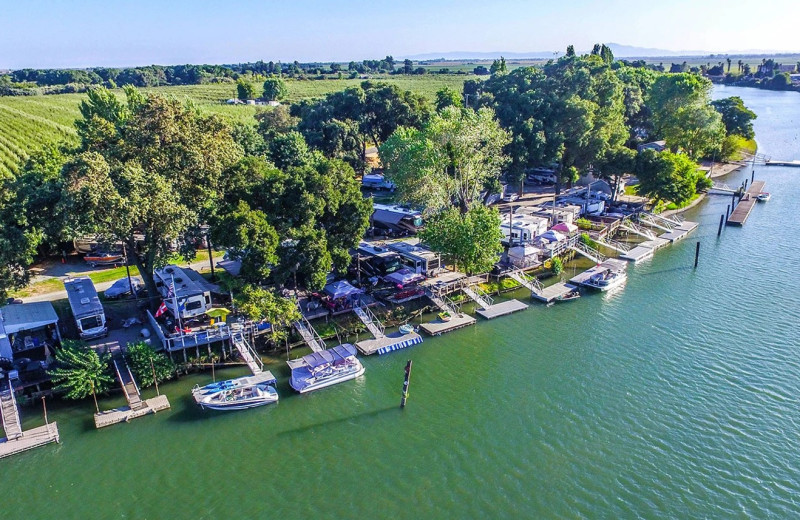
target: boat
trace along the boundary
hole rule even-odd
[[[200,407],[218,410],[238,410],[251,408],[277,402],[279,398],[278,394],[274,387],[276,380],[268,370],[254,376],[247,376],[208,384],[202,387],[196,385],[192,392],[193,397]]]
[[[766,202],[770,200],[771,196],[771,194],[767,192],[761,192],[756,197],[758,202]]]
[[[93,267],[101,265],[115,265],[123,262],[124,256],[120,254],[101,252],[97,253],[90,253],[85,255],[83,260]]]
[[[577,290],[573,290],[556,298],[556,301],[561,302],[571,301],[580,298],[580,292]]]
[[[452,318],[451,313],[447,311],[443,311],[438,314],[439,319],[444,322],[449,322]]]
[[[409,324],[404,324],[399,327],[399,332],[404,335],[414,332],[414,328],[413,325]]]
[[[618,287],[622,285],[626,282],[627,276],[625,272],[611,269],[605,269],[591,276],[583,285],[602,291],[607,291]]]
[[[291,369],[290,386],[299,393],[304,393],[323,388],[359,377],[364,373],[365,369],[356,356],[356,349],[352,344],[346,343],[324,350],[312,353],[295,360],[289,360],[287,363]]]

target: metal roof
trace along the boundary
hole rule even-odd
[[[34,303],[13,304],[0,308],[0,318],[6,334],[14,334],[20,331],[40,328],[58,322],[58,317],[51,303],[49,302],[32,302]]]

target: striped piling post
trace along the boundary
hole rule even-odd
[[[408,396],[408,392],[409,388],[411,371],[412,367],[412,361],[408,359],[405,369],[405,373],[403,387],[403,391],[400,408],[404,408],[406,404]]]

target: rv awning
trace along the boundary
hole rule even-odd
[[[381,209],[374,210],[373,217],[373,221],[378,221],[384,223],[396,225],[405,217],[405,215]]]
[[[14,334],[24,330],[32,330],[44,327],[58,322],[58,317],[51,303],[49,302],[35,302],[33,303],[13,304],[0,308],[0,315],[2,315],[3,324],[6,334]]]
[[[324,292],[329,295],[334,299],[346,297],[355,294],[361,294],[363,291],[354,287],[346,281],[341,280],[327,285],[324,288]]]
[[[388,282],[401,285],[406,285],[424,280],[424,276],[421,275],[414,272],[409,269],[401,269],[383,277]]]

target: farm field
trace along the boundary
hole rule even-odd
[[[31,152],[49,143],[77,143],[77,135],[73,123],[80,115],[79,104],[87,96],[83,94],[59,94],[42,96],[14,96],[0,97],[0,177],[15,173]],[[225,104],[225,100],[235,96],[235,84],[207,84],[201,85],[158,87],[142,89],[147,92],[155,92],[193,101],[204,110],[222,115],[232,121],[254,122],[253,116],[264,107],[241,105],[234,106]],[[465,80],[475,76],[467,75],[425,75],[421,76],[402,76],[376,77],[375,80],[397,85],[400,89],[415,91],[432,100],[438,90],[446,86],[460,92]],[[359,85],[363,79],[327,79],[323,80],[287,80],[288,94],[286,102],[291,103],[310,98],[318,97],[353,86]],[[116,91],[122,96],[121,89]]]

